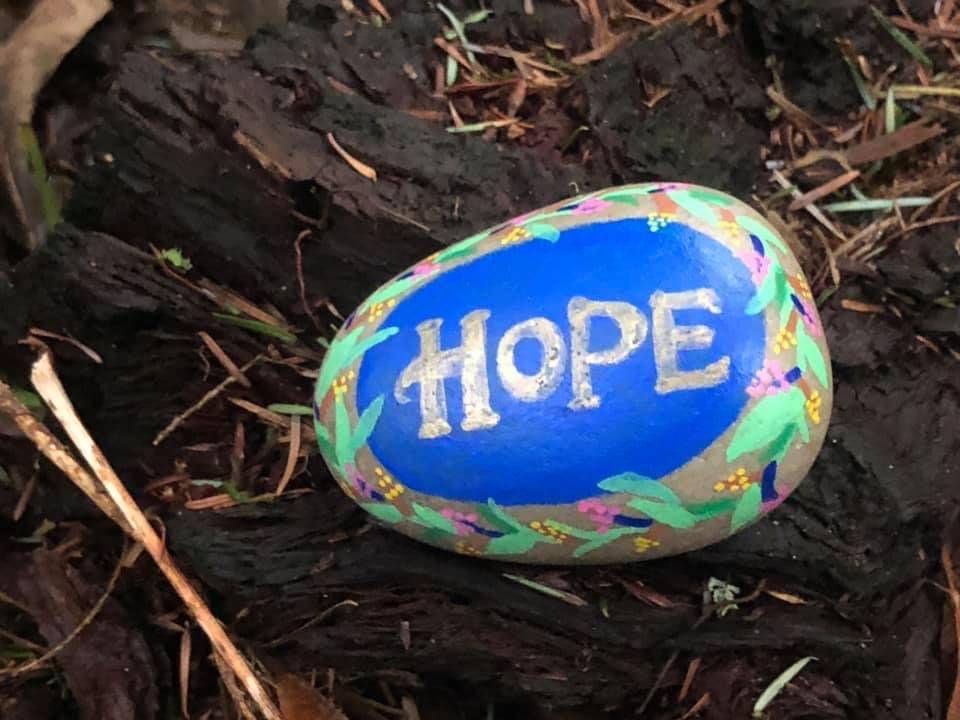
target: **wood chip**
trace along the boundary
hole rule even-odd
[[[923,143],[942,134],[946,129],[940,124],[928,125],[927,119],[921,119],[900,128],[894,132],[859,144],[847,149],[844,154],[851,165],[861,165],[875,162],[892,156]]]
[[[843,299],[841,302],[841,306],[845,309],[857,312],[864,313],[883,314],[886,310],[883,306],[869,303],[866,303],[850,299]]]
[[[374,182],[377,182],[377,173],[373,168],[360,161],[347,152],[338,142],[332,133],[328,132],[326,137],[328,141],[333,148],[357,173]]]
[[[822,198],[832,194],[841,188],[847,185],[860,176],[860,170],[853,170],[838,176],[814,189],[809,191],[793,201],[788,210],[795,211],[805,208],[812,203]]]

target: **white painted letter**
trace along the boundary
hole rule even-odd
[[[525,402],[541,401],[554,392],[561,382],[566,360],[566,347],[560,330],[556,324],[545,318],[539,317],[514,325],[502,337],[498,346],[497,359],[497,371],[503,385],[513,397]],[[537,373],[533,375],[524,374],[516,367],[514,354],[517,344],[524,339],[534,339],[540,344],[543,354],[541,366]]]
[[[416,326],[421,342],[421,354],[405,368],[396,382],[394,393],[397,402],[404,403],[409,401],[404,391],[413,384],[420,385],[420,409],[422,421],[418,437],[425,439],[436,438],[450,433],[451,427],[448,421],[444,383],[445,378],[459,376],[465,414],[460,427],[466,431],[495,427],[500,418],[490,407],[486,362],[486,333],[485,322],[491,313],[487,310],[477,310],[465,316],[461,321],[462,346],[441,352],[439,333],[442,319],[427,320]]]
[[[649,300],[652,308],[654,353],[658,377],[655,388],[658,393],[665,394],[680,390],[707,388],[724,383],[729,377],[730,357],[726,356],[704,368],[688,371],[679,371],[677,359],[678,351],[705,349],[711,346],[715,333],[714,329],[701,325],[676,327],[673,311],[683,309],[705,309],[717,315],[721,312],[719,297],[712,288],[701,288],[696,290],[673,293],[655,292]]]
[[[583,409],[600,407],[600,397],[593,393],[590,371],[590,365],[611,365],[621,362],[641,345],[646,338],[648,327],[646,317],[634,306],[628,303],[612,301],[608,302],[591,301],[582,297],[573,297],[568,304],[568,316],[571,328],[571,364],[573,399],[568,405],[571,409]],[[621,335],[620,340],[614,347],[590,353],[590,322],[593,317],[607,317],[615,322]]]

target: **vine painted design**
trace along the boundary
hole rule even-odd
[[[821,423],[821,389],[829,390],[830,377],[826,359],[814,338],[823,336],[809,286],[801,274],[789,276],[778,256],[789,252],[779,237],[755,217],[734,213],[735,201],[726,195],[691,185],[653,183],[591,193],[553,210],[522,215],[439,251],[378,289],[343,324],[347,332],[332,342],[318,377],[314,405],[315,430],[320,450],[344,491],[370,514],[385,524],[407,523],[418,527],[422,540],[468,555],[506,557],[524,555],[540,543],[569,546],[571,558],[579,558],[630,535],[635,554],[656,550],[661,541],[652,536],[660,526],[683,531],[717,518],[726,518],[731,535],[781,503],[786,495],[777,488],[777,468],[796,441],[810,442],[810,426]],[[365,447],[383,408],[384,396],[375,398],[352,424],[344,401],[364,352],[399,332],[397,327],[381,327],[365,338],[366,328],[380,322],[401,299],[441,270],[467,260],[487,244],[489,252],[527,241],[558,242],[562,230],[550,222],[562,217],[592,215],[619,204],[638,206],[642,197],[657,209],[644,216],[652,233],[679,221],[681,210],[717,231],[749,272],[756,290],[745,311],[753,316],[774,308],[779,320],[769,346],[774,357],[795,350],[796,364],[787,368],[777,359],[768,360],[748,385],[749,407],[738,423],[724,454],[732,469],[711,486],[715,497],[707,502],[686,503],[662,481],[628,472],[599,480],[597,496],[575,503],[581,524],[576,526],[547,517],[523,523],[491,499],[468,507],[434,509],[419,503],[374,459],[373,472],[365,476],[358,467],[357,456]],[[333,433],[322,424],[321,414],[333,403]]]

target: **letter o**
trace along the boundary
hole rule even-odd
[[[533,402],[545,399],[556,390],[562,379],[566,362],[566,346],[560,329],[556,324],[545,318],[539,317],[516,324],[505,333],[499,342],[496,359],[497,371],[503,385],[510,394],[517,399],[526,402]],[[525,339],[533,339],[540,343],[543,353],[542,365],[536,374],[530,375],[523,373],[515,366],[515,350],[518,343]]]

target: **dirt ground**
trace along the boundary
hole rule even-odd
[[[623,718],[731,720],[750,717],[757,699],[782,671],[803,657],[815,657],[766,707],[766,719],[940,720],[960,717],[955,520],[960,488],[960,4],[946,0],[545,0],[431,3],[414,0],[226,0],[210,3],[119,2],[66,57],[38,97],[33,122],[47,172],[3,181],[27,200],[0,213],[0,374],[57,434],[61,427],[31,392],[30,365],[45,342],[80,417],[213,611],[276,696],[286,719]],[[520,567],[445,554],[372,526],[335,485],[313,447],[312,432],[278,405],[310,405],[311,380],[341,319],[385,279],[445,245],[503,220],[582,191],[642,180],[694,181],[738,195],[762,210],[790,242],[812,282],[832,351],[837,396],[828,440],[809,478],[771,517],[730,540],[695,553],[650,563],[579,569]],[[146,553],[130,555],[130,541],[7,421],[0,418],[0,719],[244,718],[230,674],[215,662],[208,640]],[[0,12],[0,34],[9,40],[31,5],[23,1]],[[44,209],[42,188],[62,200],[61,223]]]

